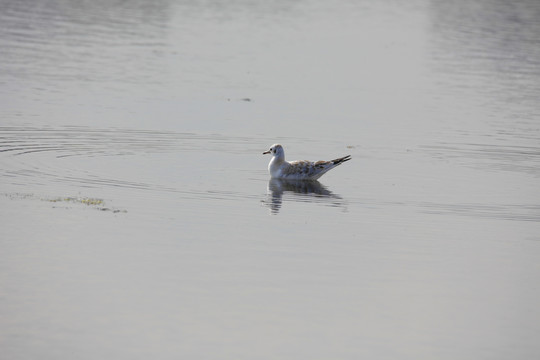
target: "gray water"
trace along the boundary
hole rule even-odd
[[[531,359],[540,356],[540,21],[540,3],[535,0],[501,1],[276,1],[270,2],[142,1],[0,0],[0,359]],[[296,184],[269,181],[265,152],[272,143],[282,143],[288,159],[326,160],[350,154],[353,159],[322,177],[318,183]]]

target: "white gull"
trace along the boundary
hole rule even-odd
[[[268,170],[272,178],[276,178],[294,180],[315,180],[319,178],[328,171],[345,162],[351,159],[350,155],[328,161],[322,161],[312,162],[304,160],[290,162],[286,161],[284,151],[282,145],[278,144],[273,144],[268,151],[263,152],[263,154],[272,154],[273,156],[268,166]]]

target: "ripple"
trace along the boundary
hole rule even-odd
[[[193,161],[196,165],[202,153],[213,158],[220,154],[238,154],[246,152],[246,146],[252,146],[258,149],[259,141],[252,138],[227,136],[219,134],[202,134],[141,130],[110,128],[101,129],[84,127],[62,127],[58,128],[44,127],[0,127],[0,159],[4,165],[0,171],[0,180],[7,184],[29,186],[59,184],[67,184],[83,188],[113,187],[131,189],[181,193],[185,195],[193,195],[193,191],[187,190],[175,180],[170,163],[178,158],[179,165],[184,161]],[[197,196],[211,197],[231,195],[199,191]],[[212,171],[210,167],[202,170],[207,172]],[[202,174],[210,178],[212,174]]]
[[[474,167],[479,167],[488,170],[497,170],[519,172],[540,176],[540,147],[534,146],[509,145],[501,144],[462,143],[440,143],[435,145],[423,146],[422,149],[433,156],[440,159],[457,159],[460,163]]]
[[[0,130],[0,152],[9,152],[15,155],[24,155],[42,152],[52,152],[56,157],[110,155],[123,155],[138,151],[154,152],[171,150],[181,138],[189,138],[192,134],[173,134],[165,132],[111,129],[94,129],[82,127],[73,127],[56,129],[48,128],[25,128],[3,127]]]
[[[432,203],[425,202],[416,204],[426,213],[444,215],[448,214],[468,217],[516,221],[536,222],[540,222],[540,205],[528,204],[530,205],[520,204],[488,204],[470,203],[454,204]]]
[[[184,133],[123,129],[99,129],[84,127],[42,128],[0,127],[0,152],[9,153],[16,155],[25,155],[42,152],[51,152],[55,157],[84,156],[131,155],[129,154],[183,151],[194,151],[201,150],[220,151],[227,150],[233,152],[238,151],[238,144],[250,142],[251,138],[245,137],[233,137],[216,134],[205,135],[190,133]]]

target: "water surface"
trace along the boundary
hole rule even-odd
[[[301,1],[211,3],[194,1],[64,1],[0,0],[0,274],[0,347],[8,359],[75,358],[338,359],[488,359],[533,358],[540,353],[539,269],[540,243],[540,46],[539,6],[536,1],[481,1],[343,2]],[[292,183],[270,180],[266,169],[269,158],[260,154],[277,141],[284,145],[287,159],[325,160],[351,154],[353,159],[313,183]]]

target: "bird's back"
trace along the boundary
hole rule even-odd
[[[282,166],[281,173],[281,178],[298,180],[302,179],[311,180],[315,180],[319,178],[328,171],[350,159],[349,155],[344,157],[329,161],[322,161],[312,162],[304,160],[294,161],[287,163],[285,161],[286,166]]]

